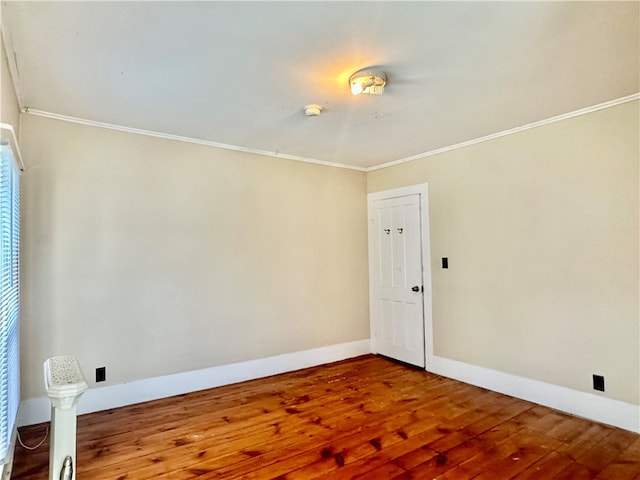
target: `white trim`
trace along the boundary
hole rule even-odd
[[[78,405],[78,413],[83,414],[186,393],[268,376],[367,354],[373,350],[368,339],[256,360],[147,379],[87,390]],[[640,406],[596,395],[546,383],[437,356],[432,354],[428,359],[428,371],[467,383],[546,406],[578,416],[634,432],[640,433]],[[20,405],[17,423],[19,427],[49,421],[51,404],[47,396],[24,400]]]
[[[264,358],[181,373],[139,380],[127,383],[89,389],[81,398],[77,407],[78,414],[84,414],[192,392],[278,374],[368,354],[371,352],[370,341],[366,339]],[[17,422],[18,426],[30,425],[50,421],[51,404],[47,396],[24,400],[21,404]]]
[[[21,109],[22,113],[74,123],[142,135],[173,140],[231,150],[321,165],[352,170],[368,172],[401,164],[466,147],[542,126],[634,101],[640,99],[640,92],[630,95],[581,109],[509,129],[466,141],[392,161],[369,167],[364,167],[330,162],[299,156],[227,144],[187,137],[140,129],[59,114],[26,107]]]
[[[16,162],[19,170],[23,172],[25,171],[25,167],[23,161],[15,131],[12,125],[5,123],[0,123],[0,130],[1,132],[0,143],[5,144],[10,144],[11,148],[15,154]]]
[[[572,389],[506,373],[437,356],[431,359],[429,371],[441,375],[494,391],[529,401],[574,415],[634,432],[640,433],[640,405],[636,405],[590,393],[577,391]]]
[[[320,165],[366,172],[366,168],[343,164],[330,162],[294,155],[285,154],[277,152],[269,151],[210,141],[194,138],[141,129],[85,119],[34,109],[27,107],[22,109],[22,113],[74,123],[89,126],[102,128],[140,135],[172,140],[230,150],[290,160],[298,161]]]
[[[367,168],[366,171],[373,171],[413,161],[419,159],[455,150],[476,144],[528,130],[575,117],[587,114],[640,99],[640,92],[639,93],[616,99],[589,107],[520,126],[467,141],[433,150]]]
[[[422,282],[424,290],[423,295],[423,303],[425,346],[425,365],[429,368],[433,352],[432,292],[431,273],[431,265],[428,192],[428,184],[424,183],[382,191],[369,193],[367,197],[367,205],[369,260],[369,296],[370,312],[374,311],[377,302],[373,295],[375,288],[372,272],[375,271],[374,259],[371,253],[374,251],[373,242],[374,235],[371,229],[371,218],[374,201],[418,194],[420,196],[422,264],[423,277]],[[370,318],[370,328],[371,348],[372,352],[377,353],[373,328],[373,318]]]
[[[15,51],[10,30],[7,24],[9,22],[3,22],[0,29],[1,33],[1,40],[5,50],[7,62],[9,68],[9,72],[17,102],[20,108],[22,105],[22,97],[18,80],[18,67],[16,62]]]
[[[0,480],[10,480],[13,466],[13,462],[17,440],[17,425],[13,430],[12,437],[12,441],[11,441],[7,456],[4,463],[0,464]]]

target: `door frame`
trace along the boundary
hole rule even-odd
[[[418,194],[420,198],[421,251],[422,255],[422,282],[424,290],[423,295],[423,310],[425,358],[425,371],[430,368],[434,356],[433,337],[432,306],[431,261],[430,248],[428,194],[428,183],[422,183],[383,191],[368,193],[367,198],[368,251],[369,279],[370,332],[371,349],[372,353],[377,353],[377,349],[374,332],[374,317],[377,313],[377,300],[374,296],[375,284],[373,277],[375,259],[373,258],[375,233],[372,226],[373,204],[376,201]]]

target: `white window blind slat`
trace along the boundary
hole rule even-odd
[[[19,307],[20,303],[19,290],[20,200],[19,193],[19,174],[13,158],[11,147],[2,145],[0,149],[1,156],[0,161],[0,465],[5,462],[14,430],[20,397],[19,386]]]

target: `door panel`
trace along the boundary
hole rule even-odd
[[[370,215],[373,255],[372,328],[374,347],[377,352],[405,362],[424,367],[425,363],[424,321],[423,311],[420,194],[374,201]]]

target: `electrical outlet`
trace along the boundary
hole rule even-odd
[[[106,367],[97,367],[96,370],[95,375],[95,379],[96,383],[98,382],[102,382],[106,381]]]
[[[604,376],[593,374],[593,389],[595,390],[604,392],[605,390],[605,385]]]

